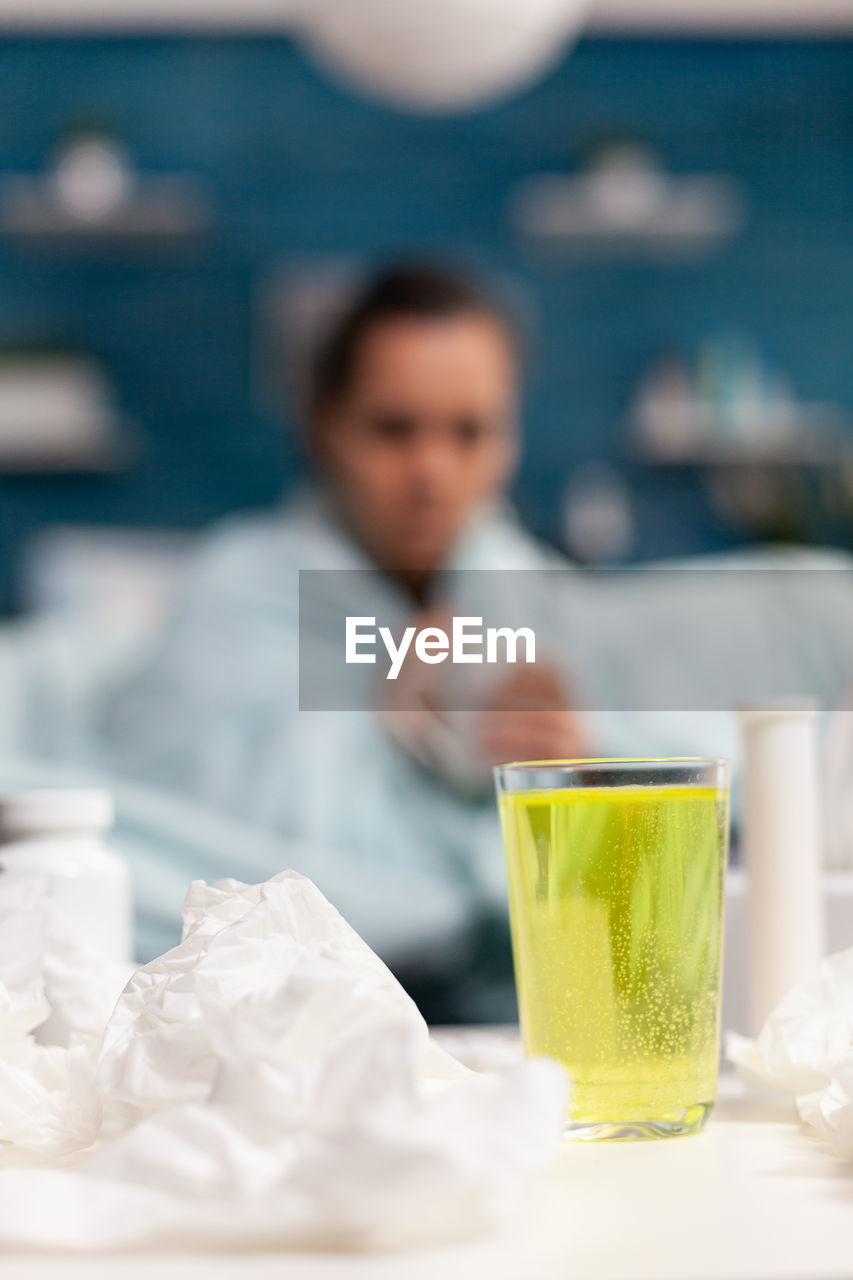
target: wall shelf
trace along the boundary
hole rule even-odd
[[[0,442],[0,479],[13,476],[87,475],[110,475],[126,470],[135,462],[142,449],[142,438],[135,424],[126,419],[117,419],[111,422],[98,424],[97,439],[84,445],[64,449],[57,447],[45,451],[21,449],[5,450]]]
[[[741,423],[737,437],[733,437],[731,424],[716,423],[706,415],[683,418],[677,424],[681,440],[664,443],[668,433],[672,439],[673,418],[656,420],[647,413],[633,416],[629,424],[630,440],[629,450],[631,459],[646,466],[719,469],[744,468],[833,468],[853,459],[853,431],[840,412],[823,405],[799,405],[795,417],[775,418],[769,414]]]
[[[184,177],[145,178],[139,181],[130,198],[102,216],[83,219],[64,207],[49,176],[4,175],[0,180],[0,234],[18,239],[46,243],[146,242],[151,243],[174,242],[198,236],[211,222],[210,206],[196,182]]]
[[[586,252],[688,256],[710,251],[741,229],[746,205],[738,183],[724,175],[672,175],[665,172],[643,146],[631,144],[609,147],[588,169],[574,174],[534,174],[523,180],[510,195],[509,216],[518,234],[528,242],[544,248]]]

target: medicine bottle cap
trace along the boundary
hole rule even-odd
[[[106,830],[112,825],[114,814],[113,799],[108,791],[93,789],[68,790],[51,789],[39,789],[0,795],[0,842],[44,835],[75,834],[97,834]]]

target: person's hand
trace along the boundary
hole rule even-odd
[[[581,713],[572,707],[570,698],[555,669],[540,659],[535,665],[519,667],[497,686],[480,718],[478,739],[483,758],[492,765],[511,761],[567,759],[583,758],[589,751],[588,735]]]
[[[556,669],[541,658],[534,664],[507,668],[492,688],[485,707],[451,710],[447,701],[447,665],[428,666],[414,659],[410,652],[397,679],[381,690],[378,709],[381,722],[394,740],[427,767],[469,790],[473,779],[488,788],[492,765],[514,760],[575,759],[589,754],[589,739],[583,716],[576,708]],[[436,626],[449,631],[451,620],[445,610],[433,609],[412,620],[418,627]]]
[[[377,710],[380,722],[396,743],[430,767],[435,764],[436,728],[442,721],[443,694],[447,677],[442,664],[426,664],[417,659],[412,645],[404,660],[396,681],[383,681],[377,687]],[[432,626],[448,631],[453,621],[445,608],[433,607],[418,614],[408,621],[418,630]]]

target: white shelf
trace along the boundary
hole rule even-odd
[[[647,466],[724,468],[738,467],[819,468],[836,466],[845,458],[844,446],[807,446],[803,441],[793,445],[761,445],[749,446],[725,443],[702,445],[679,451],[666,451],[647,446],[640,442],[633,451],[635,457]],[[853,457],[853,445],[845,451]]]
[[[55,447],[43,451],[22,449],[4,450],[0,445],[0,479],[7,476],[73,474],[110,474],[127,469],[135,460],[142,448],[138,433],[127,420],[116,420],[97,442],[66,449]]]
[[[682,425],[683,441],[666,443],[666,434],[672,430],[671,422],[656,428],[653,419],[632,417],[629,428],[631,454],[648,466],[728,468],[737,467],[819,468],[836,466],[853,458],[853,436],[840,413],[824,405],[798,406],[796,418],[774,423],[773,418],[763,418],[741,436],[726,438],[727,429],[721,425],[716,431],[705,415]]]
[[[181,177],[141,179],[131,199],[103,217],[87,219],[75,216],[60,203],[47,176],[0,175],[0,234],[16,238],[56,242],[141,241],[154,242],[180,240],[200,234],[211,221],[210,207],[193,179]]]
[[[632,253],[645,251],[678,255],[713,249],[740,229],[744,216],[744,201],[738,184],[723,175],[675,176],[651,168],[623,175],[595,169],[577,174],[535,174],[523,180],[511,195],[509,213],[516,230],[525,239],[546,248]]]

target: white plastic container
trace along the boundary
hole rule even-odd
[[[132,897],[129,870],[124,860],[102,839],[113,823],[113,801],[108,792],[96,790],[34,790],[0,796],[0,895],[7,877],[42,876],[62,918],[68,923],[69,931],[115,961],[133,961],[132,924]]]
[[[745,862],[749,877],[748,921],[751,986],[751,1033],[756,1034],[775,1005],[792,987],[813,977],[826,950],[821,882],[821,816],[816,729],[817,711],[815,705],[792,703],[742,710],[744,793],[743,827]]]

